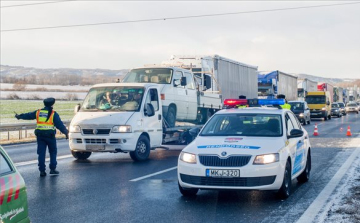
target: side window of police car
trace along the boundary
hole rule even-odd
[[[295,129],[300,129],[301,131],[301,125],[298,120],[294,115],[295,114],[289,113],[288,114],[292,122]]]
[[[0,152],[0,176],[3,175],[4,175],[13,171],[8,162],[2,154]]]
[[[286,122],[287,134],[289,136],[292,129],[294,129],[294,126],[288,114],[286,114],[285,118]]]

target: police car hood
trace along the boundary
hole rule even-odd
[[[222,136],[204,137],[199,136],[182,151],[184,151],[195,154],[216,154],[220,156],[222,152],[226,152],[227,155],[236,154],[245,154],[254,155],[272,153],[276,153],[281,149],[285,147],[285,140],[281,137],[242,137],[232,136],[226,137]]]
[[[78,125],[81,127],[87,127],[94,126],[94,125],[106,127],[107,126],[111,128],[115,125],[122,125],[126,124],[129,119],[134,113],[135,112],[78,112],[72,120],[70,125]]]

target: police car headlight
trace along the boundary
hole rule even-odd
[[[183,152],[181,152],[180,156],[180,160],[187,163],[196,164],[196,155],[194,154]]]
[[[302,113],[300,113],[299,116],[302,117],[305,115]]]
[[[122,125],[120,126],[115,126],[112,128],[112,132],[115,133],[127,133],[131,132],[132,128],[131,130],[131,126],[127,125]]]
[[[71,125],[69,130],[70,130],[71,133],[80,133],[81,131],[81,130],[80,126],[76,125]]]
[[[277,153],[273,154],[268,154],[260,155],[256,156],[255,160],[254,160],[253,164],[260,164],[260,165],[264,164],[268,164],[276,162],[280,161],[279,160],[279,154]]]

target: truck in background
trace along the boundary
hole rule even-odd
[[[165,125],[174,128],[176,121],[184,121],[202,124],[206,122],[216,111],[222,108],[221,95],[215,91],[199,91],[204,87],[212,88],[211,78],[207,81],[205,86],[197,83],[192,72],[188,70],[173,66],[150,65],[146,67],[133,69],[129,71],[122,81],[124,83],[150,83],[159,85],[162,104],[162,114],[164,118]]]
[[[283,94],[285,95],[287,100],[289,101],[293,100],[297,100],[297,77],[277,70],[276,71],[268,72],[260,72],[258,75],[258,98],[276,98],[278,94]]]
[[[194,74],[197,81],[200,87],[200,92],[206,93],[209,92],[215,92],[221,94],[223,100],[227,98],[236,98],[240,95],[244,95],[248,98],[257,98],[257,67],[236,61],[217,55],[172,55],[169,61],[164,61],[163,64],[170,64],[173,66],[179,66],[183,68],[191,70]]]
[[[297,84],[298,96],[298,100],[303,101],[305,101],[305,98],[308,92],[315,91],[317,91],[317,82],[311,80],[307,78],[303,78],[305,79],[298,79]]]
[[[334,89],[333,85],[332,85],[328,83],[318,83],[317,87],[318,91],[322,91],[323,92],[328,91],[330,94],[330,103],[331,103],[335,100],[333,99],[334,93]]]
[[[334,87],[334,94],[333,96],[334,102],[344,102],[343,93],[343,88],[341,87]]]
[[[330,121],[331,117],[331,96],[329,91],[315,91],[311,92],[308,92],[308,93],[305,99],[310,109],[310,117],[313,118],[324,118],[325,121],[329,119]]]

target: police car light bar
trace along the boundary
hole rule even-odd
[[[239,105],[246,105],[248,104],[247,99],[225,99],[224,102],[224,106],[228,106],[233,107]]]
[[[285,100],[283,99],[259,99],[257,100],[259,105],[283,105],[285,104]]]

